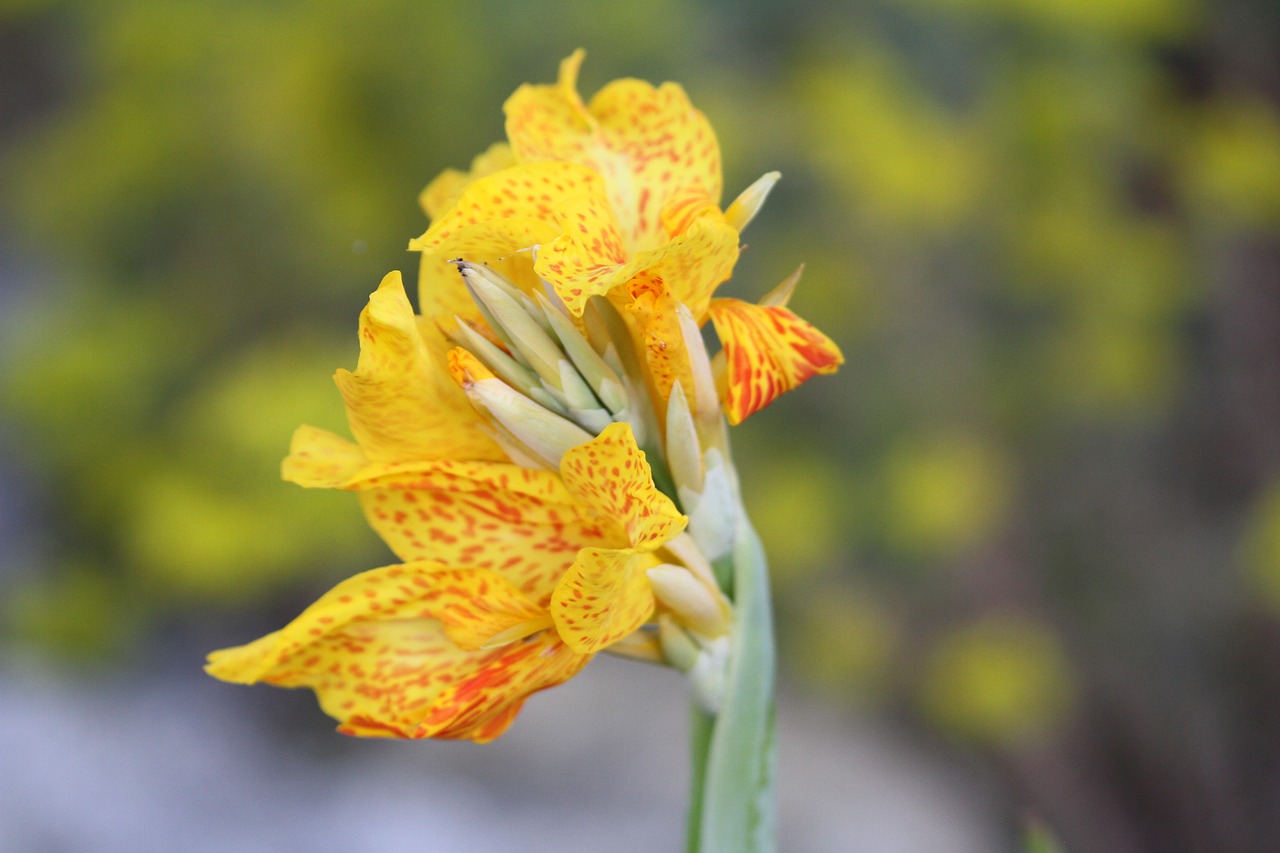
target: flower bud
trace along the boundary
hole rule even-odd
[[[729,622],[729,609],[722,596],[703,583],[684,567],[671,564],[663,564],[646,570],[655,597],[667,607],[678,621],[703,637],[711,638],[727,633]]]
[[[725,212],[725,218],[730,225],[740,232],[752,221],[763,205],[773,187],[781,177],[780,172],[772,171],[759,178],[738,196]]]

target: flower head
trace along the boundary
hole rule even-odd
[[[398,272],[387,275],[360,316],[358,366],[336,374],[354,441],[306,426],[297,431],[282,474],[293,483],[356,492],[369,522],[401,562],[354,576],[336,586],[286,627],[247,645],[212,653],[207,671],[227,681],[310,687],[343,731],[356,735],[492,739],[506,729],[529,694],[567,680],[601,650],[664,661],[696,675],[723,666],[724,635],[733,629],[732,579],[716,572],[739,528],[740,510],[723,430],[814,374],[833,371],[842,358],[829,339],[784,307],[797,275],[758,305],[712,296],[737,262],[739,235],[778,177],[771,172],[722,211],[719,148],[710,126],[677,85],[615,80],[585,105],[576,91],[581,51],[565,60],[556,86],[523,86],[506,102],[508,144],[491,147],[465,172],[447,171],[420,198],[433,223],[411,246],[422,253],[419,315],[410,305]],[[725,350],[712,360],[698,327],[710,318]]]

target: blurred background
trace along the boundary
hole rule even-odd
[[[552,82],[560,57],[585,46],[584,94],[619,76],[681,81],[720,133],[729,197],[770,168],[784,172],[726,292],[754,300],[804,261],[808,265],[794,307],[840,342],[849,363],[756,416],[734,434],[748,504],[772,555],[782,654],[782,849],[790,851],[1014,851],[1029,817],[1048,825],[1070,851],[1272,851],[1280,834],[1280,38],[1280,7],[1270,0],[816,0],[798,7],[784,0],[588,0],[315,2],[0,0],[0,716],[0,848],[7,850],[601,850],[678,849],[685,791],[683,685],[667,671],[603,661],[565,687],[536,697],[510,734],[495,745],[362,743],[337,736],[308,693],[223,686],[200,673],[204,653],[275,629],[338,579],[389,560],[348,494],[303,491],[277,480],[292,429],[303,422],[345,430],[331,371],[356,362],[356,315],[386,270],[417,271],[405,242],[426,228],[415,195],[441,169],[460,166],[502,134],[501,102],[522,81]]]

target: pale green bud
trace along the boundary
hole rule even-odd
[[[780,172],[772,171],[759,178],[738,196],[725,212],[725,217],[729,224],[740,232],[751,222],[762,207],[770,192],[781,176]]]
[[[474,404],[491,415],[504,429],[552,470],[558,470],[562,456],[570,448],[589,442],[593,436],[569,420],[556,414],[512,388],[498,378],[487,378],[470,383],[463,388]]]
[[[710,639],[727,633],[730,620],[730,610],[719,591],[707,586],[685,567],[672,564],[666,563],[646,570],[655,597],[670,610],[673,616],[682,624],[701,636]]]

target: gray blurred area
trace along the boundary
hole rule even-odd
[[[279,732],[288,698],[275,702],[173,672],[161,677],[59,681],[37,671],[8,669],[0,679],[0,752],[5,758],[0,783],[0,849],[36,853],[127,853],[179,850],[195,853],[321,851],[488,851],[537,850],[632,853],[681,849],[687,779],[682,684],[671,672],[604,659],[563,687],[534,697],[510,732],[494,744],[373,742],[327,737],[323,719],[312,717],[308,734]],[[854,721],[786,702],[780,716],[781,849],[798,853],[983,853],[1001,848],[997,817],[958,767],[928,757],[884,722]]]

